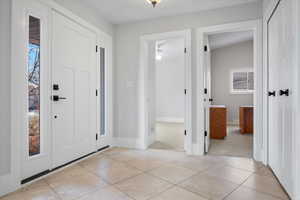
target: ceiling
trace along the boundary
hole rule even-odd
[[[242,31],[238,32],[233,32],[223,33],[211,35],[209,37],[209,41],[210,49],[214,50],[215,49],[223,47],[232,45],[238,43],[246,41],[253,40],[253,32],[251,31]]]
[[[246,3],[259,1],[261,0],[161,0],[161,3],[154,8],[145,0],[84,0],[84,3],[93,8],[98,12],[105,18],[112,23],[116,24],[120,24],[124,23],[137,21],[150,19],[167,16],[171,16],[189,13],[197,12],[202,10],[206,10],[224,7],[236,5]]]

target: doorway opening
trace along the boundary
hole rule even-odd
[[[210,56],[211,50],[209,39],[227,34],[229,36],[227,40],[235,40],[240,37],[245,37],[229,34],[234,34],[247,35],[251,35],[252,42],[252,59],[248,57],[250,64],[240,64],[240,69],[231,71],[228,73],[223,73],[221,78],[227,77],[230,81],[222,85],[222,92],[226,91],[230,93],[248,93],[253,95],[252,102],[239,103],[235,112],[238,117],[234,117],[240,125],[252,124],[253,130],[248,130],[245,132],[254,132],[251,140],[251,134],[247,135],[250,139],[250,144],[248,149],[252,149],[246,157],[250,157],[257,161],[261,161],[266,164],[267,162],[267,144],[265,143],[267,135],[264,134],[267,122],[266,114],[267,110],[264,105],[268,97],[264,94],[266,81],[264,78],[267,73],[263,67],[262,56],[262,29],[260,20],[247,21],[201,28],[198,29],[198,57],[197,86],[202,92],[197,95],[197,130],[201,133],[198,140],[198,148],[199,154],[209,153],[211,145],[211,121],[218,122],[214,119],[211,119],[210,111],[212,102],[218,111],[222,114],[214,113],[217,118],[223,119],[223,135],[227,133],[227,123],[228,121],[226,112],[227,110],[223,102],[218,103],[217,99],[213,100],[211,88],[212,87],[211,74],[211,60]],[[231,61],[230,67],[235,65],[242,57],[239,51],[232,56],[228,55],[221,59],[220,67],[224,67],[225,62]],[[246,156],[235,153],[231,156]],[[253,119],[252,123],[248,121],[244,119]],[[235,96],[238,94],[231,94],[230,95]],[[217,122],[215,125],[220,126]],[[240,131],[240,127],[236,129]],[[243,89],[245,91],[238,91]]]
[[[191,31],[188,30],[141,36],[141,61],[140,80],[141,84],[139,89],[141,110],[139,119],[141,144],[142,149],[152,148],[159,149],[165,149],[179,151],[184,151],[189,154],[192,150],[191,113]]]
[[[254,130],[253,126],[254,110],[254,95],[255,91],[254,84],[255,75],[253,65],[254,61],[253,50],[254,45],[253,40],[253,31],[238,31],[231,32],[212,34],[207,35],[207,42],[205,50],[205,63],[204,78],[206,89],[205,91],[208,101],[205,102],[205,116],[206,124],[205,128],[209,136],[209,145],[206,150],[209,155],[231,156],[253,158],[253,138]]]
[[[154,136],[154,141],[150,146],[150,148],[157,149],[163,149],[179,151],[184,151],[185,115],[185,79],[184,75],[185,73],[184,64],[185,56],[184,47],[185,49],[184,38],[172,38],[164,40],[159,40],[154,42],[154,54],[152,54],[153,50],[153,45],[150,51],[149,85],[150,99],[149,97],[151,131]]]

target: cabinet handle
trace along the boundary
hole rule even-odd
[[[279,92],[280,96],[286,95],[284,96],[289,96],[289,91],[290,93],[289,89],[285,89],[287,90],[280,90]]]
[[[269,91],[268,94],[268,96],[274,96],[275,98],[276,94],[276,91],[271,91],[273,92]]]

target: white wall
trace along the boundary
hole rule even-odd
[[[253,68],[253,40],[251,40],[220,48],[211,51],[211,74],[212,78],[211,80],[213,104],[216,105],[225,105],[227,108],[227,123],[233,124],[237,124],[239,120],[239,107],[243,105],[253,105],[253,94],[233,94],[230,92],[231,88],[230,87],[231,71],[246,68]]]
[[[156,60],[156,70],[155,74],[156,80],[156,120],[161,121],[167,120],[182,121],[184,120],[184,111],[185,106],[184,97],[185,81],[184,77],[185,73],[184,66],[184,38],[167,39],[162,47],[162,60]]]
[[[96,26],[103,31],[111,35],[113,35],[114,31],[114,25],[109,22],[109,21],[102,17],[100,13],[95,9],[91,7],[89,7],[83,2],[85,1],[77,0],[54,0],[54,1],[73,12],[73,13],[89,22],[94,25]]]
[[[180,16],[162,18],[154,20],[144,21],[136,23],[126,24],[116,26],[115,41],[115,82],[115,99],[114,128],[115,126],[114,136],[120,138],[137,140],[139,136],[138,125],[139,108],[138,103],[138,90],[139,58],[140,36],[148,34],[187,29],[192,29],[192,67],[193,91],[198,91],[197,90],[196,85],[196,33],[195,29],[201,27],[234,22],[257,19],[261,18],[262,10],[262,4],[258,2],[231,7],[207,11],[203,11],[199,13]],[[193,103],[193,130],[196,131],[196,93],[194,92],[192,94]],[[196,140],[195,133],[193,140]]]
[[[0,91],[0,135],[0,176],[6,174],[10,173],[10,160],[11,154],[10,150],[11,146],[10,127],[10,105],[11,107],[10,100],[11,93],[10,90],[11,85],[10,82],[10,53],[11,47],[10,49],[11,19],[10,20],[11,12],[11,0],[0,0],[0,25],[1,29],[0,34]]]

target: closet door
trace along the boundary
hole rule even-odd
[[[296,39],[295,30],[295,19],[293,15],[294,14],[293,1],[291,0],[284,0],[280,2],[281,16],[281,23],[280,46],[281,53],[280,58],[280,67],[279,71],[280,75],[279,80],[280,87],[279,98],[279,115],[280,119],[279,123],[281,124],[280,128],[280,133],[282,136],[282,161],[281,159],[282,167],[282,184],[290,194],[292,193],[293,179],[293,132],[294,122],[293,116],[295,116],[295,112],[293,108],[293,88],[295,80],[294,75],[295,58],[296,47],[295,43]]]
[[[278,5],[273,15],[270,19],[268,26],[268,32],[269,68],[269,89],[277,92],[276,97],[272,96],[269,97],[269,163],[274,172],[288,193],[292,196],[293,180],[293,128],[294,124],[293,95],[294,76],[295,56],[296,49],[295,42],[295,27],[293,3],[292,0],[282,0]]]
[[[281,26],[282,10],[278,8],[270,20],[268,26],[268,52],[269,56],[268,60],[269,66],[269,108],[268,106],[269,114],[269,159],[269,164],[272,169],[277,176],[277,177],[281,177],[282,165],[281,167],[282,153],[281,155],[282,149],[282,135],[280,134],[281,126],[279,122],[279,100],[278,96],[279,96],[278,92],[280,89],[279,79],[280,77],[279,69],[280,71],[280,57],[281,53],[280,44]]]

